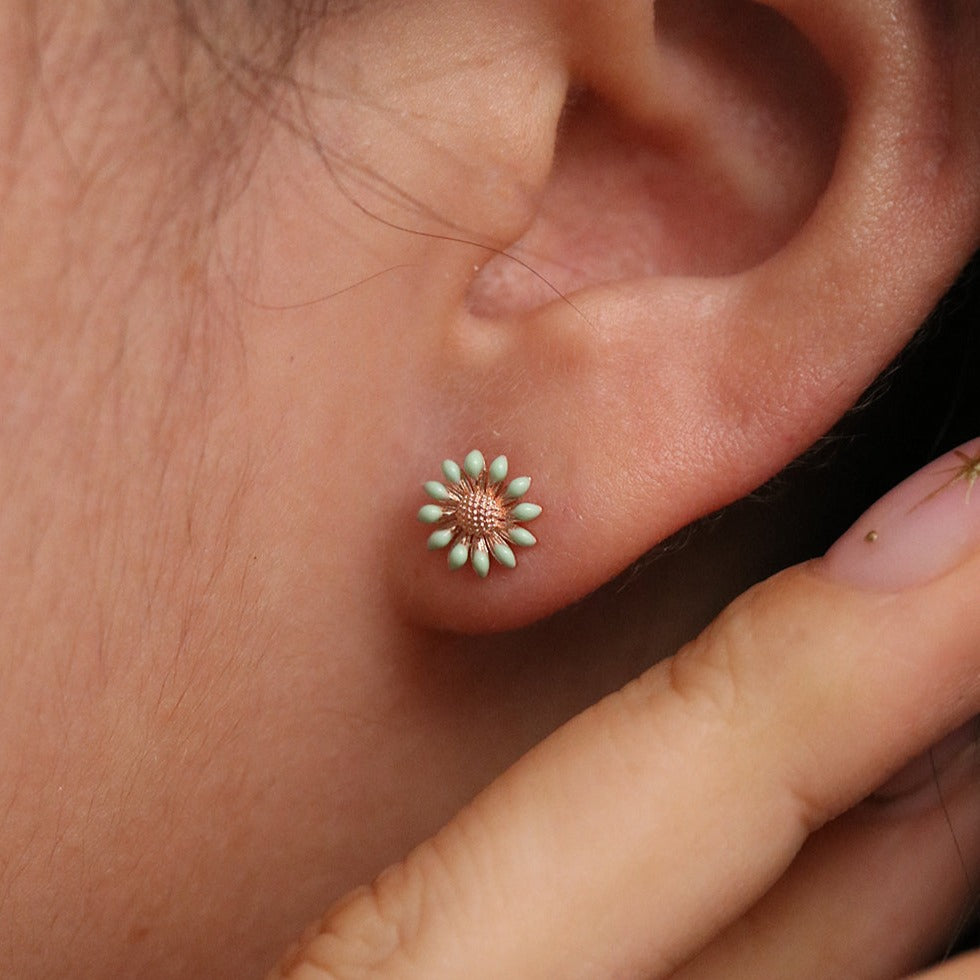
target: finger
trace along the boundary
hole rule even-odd
[[[923,973],[916,975],[917,980],[975,980],[980,974],[980,953],[976,952],[958,957]]]
[[[763,894],[788,866],[810,832],[855,803],[903,763],[980,709],[980,608],[980,556],[961,560],[963,549],[980,544],[980,509],[955,508],[943,495],[899,520],[935,473],[928,471],[905,484],[880,515],[882,544],[900,538],[901,576],[888,560],[876,574],[884,582],[900,581],[905,592],[879,592],[847,585],[849,540],[825,561],[785,572],[742,597],[684,651],[570,722],[516,764],[433,838],[327,915],[290,977],[590,977],[668,974]],[[937,576],[936,553],[959,566],[924,585],[915,585],[915,562]],[[933,536],[921,534],[929,520]]]
[[[959,741],[943,772],[934,774],[928,766],[919,771],[924,780],[899,797],[884,799],[876,796],[836,820],[811,837],[784,877],[752,908],[670,980],[735,980],[792,977],[796,980],[846,976],[896,978],[945,954],[974,902],[980,852],[980,754],[973,730],[967,743]]]

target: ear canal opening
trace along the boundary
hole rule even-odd
[[[656,6],[657,78],[638,79],[635,105],[621,90],[609,95],[590,86],[586,64],[580,84],[571,90],[556,137],[553,168],[533,223],[505,255],[493,256],[474,277],[468,295],[468,310],[480,317],[522,314],[589,285],[639,277],[727,275],[750,269],[778,251],[806,221],[830,181],[840,145],[845,115],[842,89],[815,48],[784,16],[749,0],[658,0]],[[664,98],[654,101],[641,86],[661,86]]]

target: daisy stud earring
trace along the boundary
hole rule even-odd
[[[513,569],[517,562],[512,546],[530,547],[537,543],[534,535],[521,525],[538,517],[543,510],[539,505],[521,500],[530,488],[531,478],[524,475],[508,481],[508,461],[504,455],[496,457],[488,467],[481,451],[474,450],[467,455],[461,468],[454,460],[445,460],[441,467],[446,482],[430,481],[424,484],[425,491],[435,502],[424,505],[417,514],[422,523],[435,526],[427,541],[429,550],[448,548],[448,566],[455,571],[469,561],[480,578],[488,576],[492,557],[505,568]]]

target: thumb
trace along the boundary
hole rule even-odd
[[[668,973],[759,898],[788,866],[810,832],[857,802],[908,760],[980,709],[980,499],[970,505],[967,493],[980,462],[980,440],[912,477],[871,509],[823,559],[788,570],[740,597],[694,643],[566,724],[513,766],[439,832],[367,886],[336,904],[274,976],[282,978],[447,978],[656,976]]]

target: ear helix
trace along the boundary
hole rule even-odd
[[[517,561],[512,545],[529,548],[538,542],[533,534],[521,525],[541,515],[542,506],[521,500],[530,488],[531,478],[523,475],[507,482],[508,464],[507,456],[499,455],[488,466],[481,451],[473,450],[466,456],[462,467],[449,458],[441,465],[445,482],[430,480],[424,484],[425,492],[436,502],[427,504],[418,511],[418,519],[423,523],[435,526],[428,539],[428,549],[433,550],[448,548],[448,565],[451,570],[459,569],[469,561],[480,579],[490,574],[491,558],[507,569],[516,568]]]

